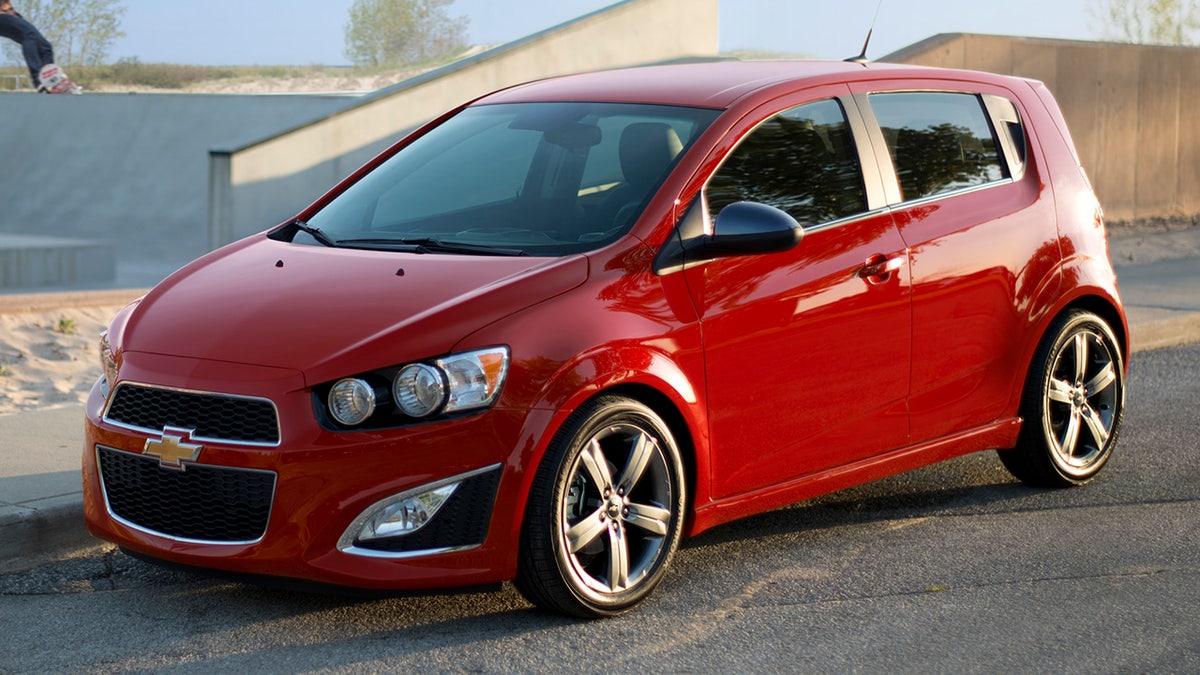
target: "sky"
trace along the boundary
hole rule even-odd
[[[941,32],[968,32],[1077,39],[1097,39],[1100,30],[1086,8],[1099,0],[882,0],[811,0],[720,0],[720,51],[747,49],[837,59],[857,54],[878,6],[878,15],[868,56],[876,58]],[[208,65],[347,65],[342,35],[352,0],[122,0],[126,10],[120,28],[127,34],[114,42],[109,59],[136,58],[142,62]],[[511,41],[613,4],[616,0],[453,0],[448,13],[468,18],[468,43],[493,45]]]

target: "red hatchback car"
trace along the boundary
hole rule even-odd
[[[1129,339],[1098,206],[1055,100],[1039,82],[972,72],[837,62],[716,62],[581,74],[507,88],[453,110],[403,139],[289,222],[221,249],[184,267],[116,316],[100,342],[105,374],[89,395],[83,469],[87,524],[93,533],[140,557],[231,573],[387,591],[489,585],[511,580],[538,606],[582,616],[616,615],[642,601],[662,578],[681,538],[732,520],[969,452],[994,448],[1017,479],[1043,487],[1084,484],[1110,459],[1121,423]]]

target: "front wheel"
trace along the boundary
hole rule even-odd
[[[1122,352],[1109,325],[1094,313],[1074,310],[1057,319],[1040,345],[1029,374],[1021,406],[1021,415],[1024,420],[1017,447],[998,452],[1002,462],[1015,477],[1028,484],[1043,487],[1063,487],[1082,484],[1092,479],[1110,458],[1121,428],[1125,396]]]
[[[667,425],[647,406],[624,397],[606,396],[591,401],[572,414],[552,442],[534,480],[524,521],[516,585],[523,595],[542,608],[590,619],[621,614],[643,600],[661,580],[681,538],[686,497],[684,474],[679,450]]]

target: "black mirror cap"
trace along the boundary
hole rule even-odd
[[[713,227],[713,235],[704,238],[702,247],[705,253],[718,256],[771,253],[789,250],[799,244],[804,234],[803,228],[791,215],[776,207],[761,203],[744,201],[728,205],[719,213]]]

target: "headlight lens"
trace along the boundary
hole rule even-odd
[[[460,483],[453,483],[412,496],[399,498],[383,505],[365,522],[357,536],[359,540],[371,540],[410,534],[420,529],[433,518],[457,488]]]
[[[99,357],[104,376],[104,387],[102,392],[106,399],[108,394],[111,391],[117,380],[117,363],[110,344],[107,330],[100,332],[99,345]]]
[[[376,399],[373,388],[366,381],[356,378],[345,378],[334,384],[328,395],[328,405],[330,412],[336,421],[343,425],[350,426],[358,425],[371,416],[375,409]]]
[[[453,413],[488,407],[497,399],[506,377],[510,359],[508,347],[491,347],[378,370],[339,380],[327,390],[322,388],[329,413],[341,426],[360,426],[375,414],[369,425],[379,427],[405,423],[399,416],[413,419],[425,419],[446,413]]]
[[[436,363],[446,374],[449,385],[448,399],[443,411],[451,412],[489,406],[497,397],[506,375],[509,361],[509,354],[507,348],[500,347],[463,353],[439,359]]]
[[[397,406],[403,413],[412,417],[424,417],[433,413],[446,401],[446,382],[442,371],[428,364],[418,363],[408,365],[401,369],[393,382],[393,396]]]

